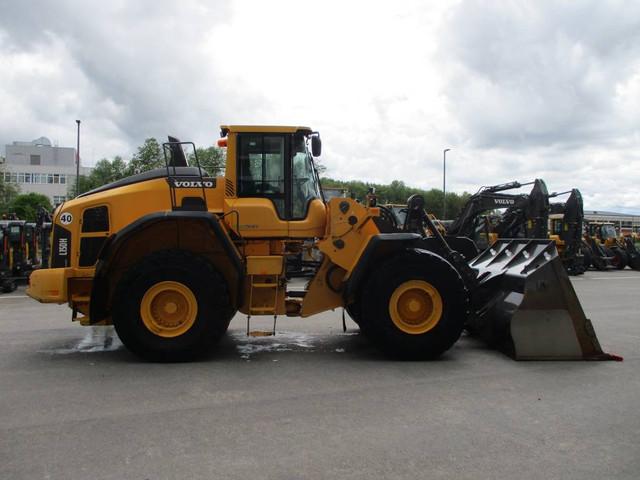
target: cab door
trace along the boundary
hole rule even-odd
[[[243,132],[237,134],[234,151],[228,151],[228,155],[235,155],[236,196],[225,198],[225,214],[228,218],[227,223],[243,237],[250,238],[309,238],[323,236],[326,217],[326,208],[320,194],[317,176],[310,153],[306,149],[306,136],[302,133],[249,133]]]
[[[283,238],[288,237],[288,218],[290,213],[287,202],[287,184],[286,179],[289,172],[289,155],[288,135],[272,133],[242,133],[237,135],[236,148],[236,161],[237,193],[236,198],[225,198],[225,212],[229,217],[228,223],[243,237],[250,238],[278,237]]]

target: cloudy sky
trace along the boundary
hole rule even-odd
[[[216,142],[220,123],[309,125],[323,134],[323,161],[331,177],[386,182],[397,179],[422,188],[442,187],[442,150],[447,147],[447,190],[474,191],[481,185],[544,178],[551,191],[581,188],[587,208],[640,213],[640,2],[612,1],[360,1],[198,0],[174,1],[0,1],[0,144],[46,136],[63,147],[75,145],[75,119],[82,119],[82,158],[85,165],[118,154],[128,158],[147,137],[163,138],[168,133],[206,146]]]

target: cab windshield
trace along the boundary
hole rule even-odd
[[[312,156],[307,147],[306,137],[302,135],[295,135],[294,139],[292,165],[292,218],[297,219],[304,218],[310,201],[317,198],[321,198],[319,183]]]
[[[615,227],[612,225],[603,225],[602,228],[602,236],[603,240],[612,239],[612,238],[616,238],[616,234]]]

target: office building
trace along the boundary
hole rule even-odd
[[[21,142],[17,141],[5,146],[5,159],[3,167],[5,181],[17,184],[21,193],[29,193],[33,192],[43,194],[49,197],[53,205],[57,205],[67,199],[69,194],[69,187],[75,182],[76,174],[76,148],[52,146],[51,141],[44,136],[30,142]],[[80,174],[90,174],[91,169],[80,166]]]

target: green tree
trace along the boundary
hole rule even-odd
[[[36,193],[29,193],[27,194],[21,194],[16,196],[11,203],[10,210],[17,214],[18,218],[32,222],[36,220],[37,211],[40,206],[50,212],[52,210],[52,206],[47,196]]]
[[[127,174],[130,175],[150,170],[161,167],[165,165],[162,148],[157,139],[152,137],[146,139],[143,145],[139,147],[137,152],[129,163],[127,170]]]
[[[97,162],[90,175],[91,181],[96,187],[104,185],[115,181],[127,176],[127,172],[128,166],[120,156],[117,156],[111,161],[105,158]]]
[[[196,154],[200,165],[210,175],[215,177],[224,173],[225,165],[225,155],[223,150],[215,146],[211,146],[207,148],[196,148]],[[196,162],[193,153],[189,157],[189,164],[192,166],[196,166]]]
[[[76,184],[75,180],[69,184],[68,191],[68,198],[74,198],[80,194],[84,193],[100,186],[91,175],[80,175],[78,183],[79,185],[79,191],[76,190]]]
[[[353,198],[357,199],[362,202],[365,201],[367,193],[371,187],[375,189],[379,204],[406,204],[407,200],[411,195],[419,194],[424,197],[427,211],[434,214],[439,218],[442,218],[443,208],[443,194],[442,190],[436,189],[425,190],[407,186],[403,181],[395,180],[388,184],[380,184],[358,181],[344,181],[328,178],[322,178],[321,180],[323,187],[335,187],[348,190]],[[470,195],[466,192],[459,194],[452,192],[448,192],[446,196],[447,198],[447,217],[450,219],[457,217]]]
[[[128,165],[121,156],[115,156],[111,163],[112,179],[109,181],[114,181],[118,180],[127,176]]]
[[[89,175],[81,175],[79,182],[80,186],[79,190],[81,194],[88,191],[118,180],[127,176],[129,166],[120,156],[116,156],[113,160],[102,159],[98,162]],[[77,195],[75,181],[69,185],[69,197],[73,198]]]
[[[0,167],[0,213],[10,213],[10,207],[12,202],[19,193],[19,189],[18,185],[10,182],[5,182],[4,177],[4,169]]]

